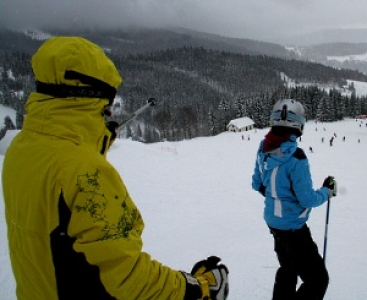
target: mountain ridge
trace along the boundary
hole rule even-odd
[[[2,27],[0,31],[0,52],[17,51],[33,54],[45,39],[57,35],[75,35],[84,37],[98,44],[107,52],[115,54],[132,54],[143,53],[187,46],[204,48],[242,54],[275,56],[284,59],[294,59],[318,62],[328,66],[357,70],[367,74],[367,60],[355,58],[352,63],[347,57],[344,62],[332,60],[332,56],[351,56],[367,54],[367,29],[346,30],[338,29],[320,31],[307,35],[301,35],[293,39],[274,41],[264,41],[249,39],[227,37],[180,27],[162,28],[148,28],[130,27],[123,29],[97,29],[93,28],[83,29],[59,29],[55,28],[43,29],[29,29],[25,31],[16,31]]]

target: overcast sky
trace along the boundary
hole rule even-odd
[[[159,27],[164,26],[178,26],[221,35],[231,37],[258,39],[265,39],[289,36],[312,32],[320,29],[341,28],[367,28],[367,0],[362,0],[0,0],[0,22],[11,28],[22,29],[37,29],[51,25],[60,26],[88,27],[93,26],[115,26],[138,25]]]

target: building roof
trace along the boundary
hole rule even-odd
[[[230,121],[228,125],[233,125],[239,128],[245,128],[243,127],[254,125],[254,122],[248,117],[243,117],[241,118],[235,119]]]

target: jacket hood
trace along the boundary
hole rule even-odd
[[[25,129],[36,131],[71,140],[76,143],[86,142],[91,143],[100,147],[101,141],[105,136],[110,137],[110,132],[106,129],[104,117],[104,107],[109,104],[109,99],[95,98],[81,98],[77,97],[59,98],[49,95],[38,93],[32,93],[27,101],[26,106],[27,115],[26,115],[23,127]],[[100,80],[115,88],[123,81],[112,61],[104,54],[103,50],[96,45],[85,39],[77,37],[56,37],[48,40],[42,45],[32,58],[32,67],[36,80],[48,84],[64,84],[70,86],[84,86],[79,80],[68,80],[64,78],[65,71],[74,71]]]
[[[273,169],[289,160],[293,155],[297,149],[297,144],[296,139],[298,138],[294,135],[291,135],[291,136],[288,141],[282,143],[279,148],[273,150],[268,152],[262,152],[264,156],[267,156],[266,161],[265,167],[268,171],[269,170]],[[262,149],[262,147],[263,141],[260,145],[260,149]]]
[[[38,50],[32,58],[32,67],[36,80],[46,83],[57,84],[65,84],[74,86],[82,84],[77,80],[68,80],[64,78],[66,71],[74,71],[100,80],[116,88],[121,84],[122,80],[113,62],[108,58],[100,47],[89,41],[83,38],[77,37],[55,37],[46,41]]]

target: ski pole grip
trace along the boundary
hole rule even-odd
[[[149,98],[147,102],[152,106],[153,106],[157,103],[156,102],[155,98]]]

